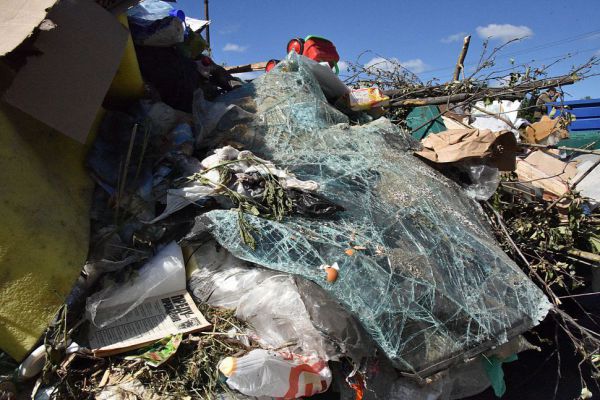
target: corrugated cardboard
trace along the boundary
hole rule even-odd
[[[56,2],[56,0],[3,0],[1,6],[2,10],[0,14],[0,42],[0,57],[11,51],[23,42],[27,38],[46,16],[48,8],[52,7]]]
[[[29,57],[26,64],[21,68],[4,98],[10,104],[29,114],[40,121],[80,142],[84,143],[97,112],[111,83],[122,57],[128,36],[127,31],[114,16],[90,0],[61,0],[50,12],[47,17],[58,26],[48,31],[41,31],[33,46],[41,51],[43,55]]]

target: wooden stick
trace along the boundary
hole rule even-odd
[[[238,73],[256,71],[261,71],[265,69],[267,62],[256,62],[258,63],[247,64],[235,66],[225,66],[224,69],[230,73],[232,74],[234,73]]]
[[[577,257],[579,257],[595,263],[600,263],[600,255],[576,249],[568,249],[567,253]]]
[[[482,99],[486,97],[504,96],[512,96],[521,97],[528,92],[544,89],[555,86],[564,86],[576,83],[579,79],[578,77],[570,75],[566,75],[557,77],[519,84],[512,87],[486,88],[476,93],[471,93],[470,95],[476,95],[478,99]],[[396,95],[403,94],[401,90],[394,89],[384,91],[385,95],[392,97]],[[430,89],[442,88],[446,85],[441,85],[438,87],[431,87]],[[403,101],[413,101],[418,98],[411,98]],[[440,99],[450,97],[448,96],[439,96]],[[440,103],[429,103],[432,104],[443,104],[444,100]],[[426,90],[423,97],[429,92]],[[464,95],[468,95],[467,93],[458,93]],[[414,94],[418,93],[416,90]]]
[[[450,95],[446,96],[432,97],[402,100],[391,103],[390,106],[395,107],[410,107],[428,105],[438,105],[442,104],[451,103],[464,100],[468,98],[473,95],[466,93],[460,93],[458,94]]]
[[[457,81],[459,80],[460,72],[464,69],[464,65],[463,64],[468,51],[469,46],[471,37],[469,34],[468,36],[464,37],[463,46],[457,62],[453,77],[453,81]]]

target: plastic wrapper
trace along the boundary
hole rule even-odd
[[[517,129],[524,121],[517,116],[522,101],[517,100],[513,101],[505,100],[494,100],[491,104],[487,104],[483,101],[479,101],[475,103],[475,107],[471,111],[471,116],[475,119],[470,125],[479,129],[489,129],[495,132],[499,131],[508,130],[513,132],[518,141],[520,135]]]
[[[184,19],[185,15],[180,10],[176,10],[169,2],[160,0],[144,0],[135,6],[130,8],[127,13],[128,17],[138,18],[149,21],[159,20],[170,15],[174,15]]]
[[[184,42],[185,26],[181,19],[175,16],[170,16],[162,19],[150,22],[146,21],[139,22],[138,18],[129,18],[129,25],[134,43],[141,46],[162,47],[168,47]]]
[[[154,257],[138,270],[135,276],[126,282],[109,285],[88,297],[86,307],[87,318],[95,325],[100,328],[104,327],[122,317],[139,305],[147,298],[152,296],[160,290],[166,292],[174,292],[178,290],[180,281],[185,280],[185,271],[181,249],[176,243],[172,242],[166,246]]]
[[[306,397],[325,392],[331,383],[332,375],[325,361],[315,357],[307,357],[289,353],[273,352],[261,349],[256,349],[239,358],[229,357],[222,360],[217,368],[227,377],[227,385],[249,396],[266,396],[287,399]]]
[[[349,97],[349,103],[350,109],[354,111],[367,110],[375,107],[379,107],[384,106],[389,104],[389,97],[384,95],[379,88],[362,88],[360,89],[354,89],[350,92]]]
[[[181,188],[171,189],[167,190],[167,205],[165,209],[161,214],[148,223],[154,223],[159,221],[191,204],[194,204],[198,201],[205,199],[215,192],[213,188],[198,184],[193,183]]]
[[[307,58],[303,58],[303,62],[306,68],[309,68],[316,79],[327,100],[332,103],[334,103],[339,99],[350,92],[350,90],[329,67]]]
[[[169,2],[158,0],[144,0],[127,11],[129,26],[133,40],[138,45],[149,46],[166,47],[183,42],[185,30],[185,13],[181,10],[175,9]]]
[[[195,249],[192,263],[195,267],[188,280],[188,287],[193,295],[198,301],[217,307],[236,309],[236,317],[250,324],[252,336],[265,348],[279,348],[284,345],[291,351],[298,354],[317,356],[326,360],[336,360],[341,356],[347,356],[357,363],[374,352],[375,347],[358,322],[337,303],[319,286],[305,279],[254,266],[237,258],[212,240]]]
[[[328,218],[310,218],[292,215],[281,222],[245,215],[257,245],[253,250],[241,237],[237,210],[215,210],[198,217],[191,236],[208,232],[237,257],[268,268],[302,276],[318,284],[354,314],[396,367],[407,373],[429,375],[477,354],[530,328],[544,318],[550,306],[544,295],[500,248],[493,237],[480,209],[460,188],[412,155],[419,144],[384,118],[361,126],[349,127],[347,117],[329,105],[316,80],[300,56],[292,54],[267,74],[219,98],[219,102],[228,104],[248,95],[254,96],[258,108],[252,122],[243,122],[249,134],[236,138],[247,149],[296,175],[300,179],[319,183],[319,193],[345,209]],[[339,265],[338,279],[332,283],[327,282],[320,265]],[[218,127],[205,133],[207,138],[226,137],[231,133]]]

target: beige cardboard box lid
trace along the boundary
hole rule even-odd
[[[0,57],[11,51],[19,45],[28,37],[32,34],[34,28],[38,26],[46,16],[47,10],[55,4],[57,0],[1,0],[0,25],[0,36],[2,39],[0,42]]]
[[[91,0],[60,0],[45,17],[53,22],[57,27],[46,31],[40,31],[33,45],[41,55],[29,56],[4,95],[5,101],[51,127],[84,144],[97,112],[113,79],[122,57],[128,37],[128,31],[119,22],[115,16]],[[42,3],[41,0],[24,1],[24,3]],[[36,12],[43,18],[40,4]],[[55,2],[46,0],[47,4]]]

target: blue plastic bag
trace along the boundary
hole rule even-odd
[[[176,9],[170,4],[168,2],[160,0],[145,0],[128,10],[128,17],[142,20],[150,22],[162,19],[169,16],[176,16],[185,23],[185,14],[182,10]]]

